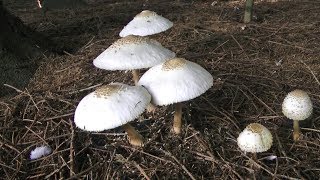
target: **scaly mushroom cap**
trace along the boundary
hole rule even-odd
[[[240,133],[238,139],[237,137],[237,142],[239,147],[242,151],[254,153],[267,151],[271,148],[273,140],[272,135],[268,129],[262,125],[258,123],[254,123],[250,124]]]
[[[114,128],[122,125],[134,120],[136,118],[145,110],[146,106],[150,103],[151,99],[150,95],[144,87],[138,86],[131,86],[120,83],[114,83],[107,85],[103,86],[94,91],[83,98],[78,105],[75,112],[74,119],[76,126],[84,130],[91,131],[101,131]]]
[[[173,23],[167,19],[163,17],[152,11],[146,10],[145,10],[135,16],[134,19],[127,24],[120,33],[120,37],[124,37],[129,35],[133,35],[146,36],[159,33],[165,31],[173,26]]]
[[[297,89],[289,93],[288,94],[285,98],[282,104],[282,111],[285,116],[290,119],[295,120],[304,120],[308,118],[312,113],[313,107],[311,100],[307,93],[301,90]]]
[[[115,42],[96,58],[93,62],[94,65],[99,68],[109,70],[132,70],[137,69],[148,68],[154,66],[163,62],[168,59],[175,57],[175,53],[163,47],[160,43],[155,40],[150,39],[146,37],[142,37],[130,35],[120,39]]]
[[[189,100],[199,96],[209,89],[213,84],[213,78],[211,74],[199,65],[195,63],[186,60],[182,58],[174,58],[151,68],[140,78],[138,84],[144,86],[152,96],[152,100],[155,105],[166,105]]]

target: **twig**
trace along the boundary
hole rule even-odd
[[[43,139],[45,138],[43,138],[31,129],[27,126],[24,127],[26,128],[30,131],[40,139],[42,140],[42,142],[48,146],[50,145]]]
[[[282,153],[286,160],[289,159],[286,153],[283,149],[283,147],[280,140],[279,139],[278,135],[276,134],[275,133],[276,141],[277,139],[279,149],[281,153]],[[298,175],[300,179],[304,179],[298,171],[293,167],[292,168],[297,175]]]
[[[120,146],[122,147],[134,150],[135,151],[139,152],[146,155],[154,158],[165,162],[168,163],[174,164],[174,163],[170,161],[156,156],[140,150],[139,149],[135,149],[135,148],[123,145]]]
[[[21,90],[11,85],[7,84],[3,84],[3,85],[13,89],[20,93],[24,94],[29,96],[31,101],[32,101],[37,110],[39,111],[39,107],[38,109],[37,105],[34,100],[30,93],[26,90],[27,92]]]
[[[61,117],[66,117],[70,116],[74,114],[74,112],[70,113],[69,113],[61,115],[48,118],[47,118],[42,121],[49,121],[54,119],[63,118]]]
[[[291,180],[298,180],[297,178],[293,178],[288,176],[283,175],[275,174],[270,171],[255,161],[251,159],[251,158],[244,154],[244,156],[252,162],[254,163],[254,165],[263,170],[269,174],[273,177],[278,177],[285,178]]]
[[[311,131],[315,132],[320,133],[320,130],[316,129],[308,128],[300,128],[303,130]]]
[[[138,169],[143,176],[148,180],[150,180],[150,179],[146,173],[141,167],[141,166],[134,161],[133,162],[134,166]]]
[[[64,54],[65,52],[65,54],[70,56],[73,57],[74,57],[74,55],[66,51],[63,51]]]
[[[183,164],[179,162],[179,160],[168,151],[161,150],[162,152],[168,156],[169,156],[177,162],[188,175],[192,180],[196,180],[196,178],[194,178],[194,177],[190,172]]]
[[[304,65],[306,66],[306,67],[310,72],[315,80],[320,87],[320,82],[318,78],[317,78],[315,74],[307,64],[301,60],[298,61],[300,62]]]
[[[89,86],[89,87],[74,91],[68,93],[70,94],[70,95],[85,91],[93,89],[102,85],[104,83],[100,83],[95,85]]]
[[[71,131],[70,144],[70,177],[76,174],[75,172],[74,163],[74,137],[75,133],[74,132],[74,128],[73,123],[69,117],[69,122]]]
[[[79,49],[83,50],[86,49],[91,46],[90,43],[94,40],[95,36],[93,36],[84,46]]]
[[[290,47],[302,50],[314,52],[310,49],[309,49],[295,45],[285,44],[282,43],[269,40],[268,42],[271,43],[283,46]]]
[[[231,36],[232,38],[236,43],[239,47],[244,53],[247,58],[248,60],[249,58],[249,57],[246,53],[246,52],[242,46],[236,39],[232,34]]]

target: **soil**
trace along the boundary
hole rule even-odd
[[[320,166],[319,150],[320,144],[320,13],[320,2],[311,0],[287,1],[255,1],[253,21],[248,24],[242,23],[245,1],[177,1],[159,0],[115,1],[107,0],[91,1],[87,7],[65,10],[52,10],[47,12],[47,21],[35,2],[24,0],[5,1],[5,5],[27,25],[48,37],[65,50],[63,54],[57,54],[44,60],[26,89],[21,90],[13,88],[18,92],[18,96],[2,98],[0,102],[0,173],[3,179],[171,179],[318,179]],[[182,57],[199,64],[210,72],[214,77],[214,86],[201,96],[183,104],[183,129],[180,137],[171,133],[173,106],[160,107],[154,114],[143,113],[132,125],[144,136],[146,142],[144,148],[137,148],[130,145],[123,130],[119,128],[106,131],[89,133],[76,128],[73,122],[73,114],[79,100],[99,86],[113,82],[121,82],[133,85],[130,72],[108,71],[95,68],[91,61],[116,40],[121,29],[137,14],[146,9],[153,10],[174,22],[174,27],[165,32],[151,36],[176,53],[178,57]],[[292,140],[292,121],[283,116],[281,109],[282,102],[287,93],[295,89],[302,89],[310,95],[314,107],[313,116],[307,120],[300,122],[301,136],[297,143]],[[270,150],[258,154],[255,162],[251,153],[244,153],[238,148],[236,140],[239,134],[248,124],[254,122],[261,123],[273,133],[273,145]],[[40,145],[49,145],[53,150],[52,154],[37,160],[29,160],[30,151]]]

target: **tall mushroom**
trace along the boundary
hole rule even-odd
[[[142,137],[128,122],[132,121],[136,118],[145,110],[146,106],[150,103],[151,99],[150,95],[144,87],[138,86],[131,86],[120,83],[113,83],[111,84],[102,86],[93,92],[84,97],[77,106],[74,117],[74,121],[77,127],[84,130],[89,131],[101,131],[115,128],[121,126],[127,132],[129,141],[132,145],[137,146],[143,146],[143,141]]]
[[[298,141],[300,134],[299,121],[301,121],[307,119],[312,113],[313,109],[313,105],[310,98],[306,92],[302,90],[296,89],[298,90],[291,91],[285,98],[282,104],[282,111],[284,115],[288,118],[293,120],[293,129],[294,129],[293,133],[293,137],[294,141]]]
[[[156,34],[165,31],[173,26],[173,23],[167,19],[163,17],[152,11],[146,10],[145,10],[135,16],[132,21],[129,22],[123,29],[118,36],[123,37],[130,35],[146,36]]]
[[[181,134],[181,125],[182,107],[181,102],[189,100],[195,98],[199,96],[208,90],[213,84],[213,78],[211,74],[199,65],[195,63],[186,60],[182,58],[175,58],[167,61],[151,68],[141,77],[138,84],[144,86],[148,90],[152,97],[152,102],[156,105],[164,105],[175,104],[175,109],[174,118],[173,129],[176,134]]]
[[[132,70],[133,78],[136,85],[138,83],[139,77],[138,69],[147,68],[154,66],[174,57],[175,57],[175,53],[165,48],[158,42],[156,40],[150,39],[147,37],[142,37],[131,35],[120,39],[115,42],[110,46],[96,58],[94,59],[93,64],[97,67],[101,69],[110,70]]]

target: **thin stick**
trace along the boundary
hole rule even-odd
[[[122,128],[127,132],[129,143],[134,146],[142,147],[143,145],[143,139],[141,135],[128,123],[124,125],[122,125]]]
[[[74,94],[85,91],[93,89],[102,85],[104,83],[100,83],[95,85],[94,85],[81,89],[70,92],[68,93],[70,94]]]
[[[127,148],[138,152],[146,155],[161,161],[168,163],[174,164],[174,163],[170,161],[159,157],[146,152],[140,150],[133,147],[125,146],[126,145],[121,145],[121,147]]]
[[[142,167],[141,169],[141,166],[134,161],[133,163],[134,165],[146,179],[146,180],[150,180],[150,179],[146,173]]]
[[[176,164],[177,162],[188,175],[192,180],[196,180],[196,179],[184,165],[174,156],[169,152],[167,151],[162,150],[162,152],[163,152],[168,156],[169,156],[176,161]]]
[[[134,84],[137,85],[140,78],[139,75],[139,70],[132,70],[132,73]]]
[[[182,103],[176,103],[175,106],[174,120],[173,125],[173,130],[175,134],[180,134],[181,132],[181,128],[182,122],[181,117],[182,119]]]
[[[72,122],[70,118],[69,117],[69,121],[71,132],[70,147],[70,177],[71,177],[76,174],[75,171],[74,164],[75,166],[74,161],[74,153],[75,155],[74,146],[74,137],[75,133],[74,132],[74,127]]]
[[[300,133],[299,121],[295,120],[294,119],[293,127],[294,131],[293,132],[293,140],[296,141],[299,139]]]
[[[300,60],[300,62],[306,66],[306,67],[310,72],[315,80],[320,87],[320,82],[316,75],[315,74],[309,66],[304,62]]]

